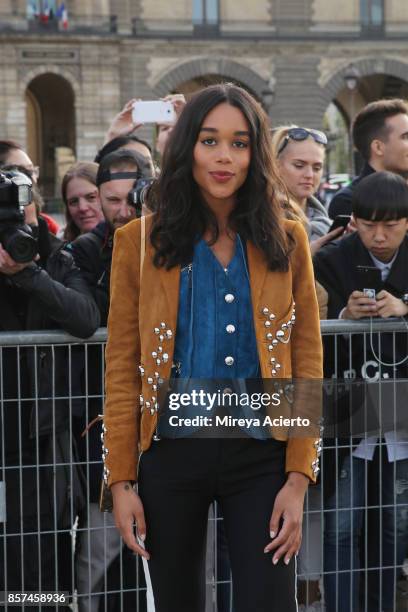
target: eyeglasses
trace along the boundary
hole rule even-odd
[[[293,128],[289,129],[278,151],[278,156],[281,154],[287,145],[290,139],[299,142],[306,140],[310,136],[314,139],[316,143],[321,144],[324,146],[327,146],[328,142],[326,135],[322,132],[317,130],[302,128]]]

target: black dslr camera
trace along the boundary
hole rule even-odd
[[[132,189],[128,194],[128,204],[136,209],[136,215],[138,218],[142,216],[142,206],[146,203],[150,189],[152,185],[155,180],[154,178],[147,178],[139,177],[135,182]]]
[[[26,263],[32,261],[37,253],[37,242],[33,236],[31,229],[25,222],[24,211],[24,207],[31,203],[32,199],[32,182],[26,175],[18,171],[12,171],[0,172],[0,241],[3,247],[14,260],[19,263]]]

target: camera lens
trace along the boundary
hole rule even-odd
[[[19,263],[26,263],[32,261],[37,253],[38,248],[36,240],[26,232],[20,229],[13,229],[12,231],[2,234],[2,242],[3,246],[13,260]]]

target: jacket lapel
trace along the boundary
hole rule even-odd
[[[161,267],[158,271],[166,298],[166,303],[163,309],[163,314],[168,325],[172,330],[176,329],[177,318],[179,298],[180,274],[180,265],[167,270]],[[151,306],[155,308],[155,305]]]

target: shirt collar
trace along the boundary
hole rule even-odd
[[[381,270],[382,274],[383,280],[385,280],[384,275],[388,276],[388,275],[395,260],[398,254],[398,250],[397,250],[392,259],[388,262],[383,262],[379,260],[370,252],[369,253],[372,260],[374,264],[377,268]]]

